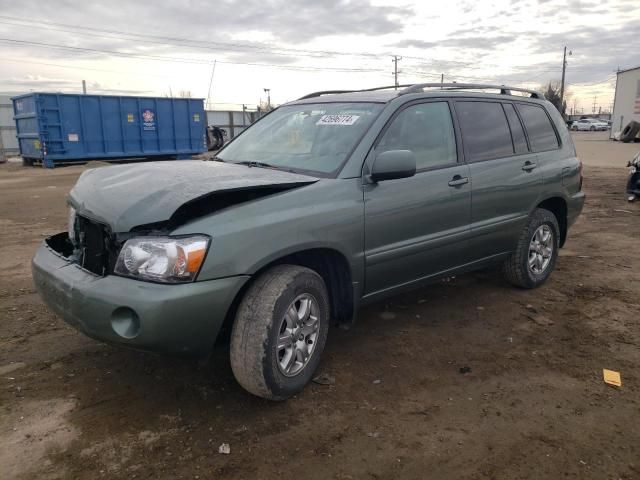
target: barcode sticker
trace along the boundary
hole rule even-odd
[[[323,115],[318,121],[315,125],[342,125],[349,126],[354,124],[361,116],[355,115],[349,115],[339,114],[337,115]]]

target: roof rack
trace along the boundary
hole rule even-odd
[[[296,100],[302,100],[310,98],[318,97],[322,95],[337,94],[349,93],[360,92],[368,92],[380,90],[392,89],[405,88],[415,86],[412,84],[405,84],[401,85],[396,85],[377,87],[366,89],[342,90],[331,90],[314,92],[301,97]]]
[[[342,90],[331,90],[314,92],[301,97],[296,100],[302,100],[317,97],[324,95],[363,92],[369,92],[381,90],[395,89],[402,88],[397,94],[400,95],[423,92],[425,88],[437,88],[443,90],[475,90],[488,89],[499,90],[502,95],[511,95],[511,91],[516,91],[530,94],[531,98],[544,99],[544,95],[538,91],[502,85],[480,84],[448,83],[423,83],[421,84],[408,84],[377,87],[366,89]]]
[[[516,87],[512,87],[503,85],[477,84],[449,83],[423,83],[409,86],[400,92],[399,95],[423,92],[425,88],[437,88],[445,90],[469,90],[490,89],[499,90],[502,95],[511,95],[511,91],[515,91],[529,93],[532,98],[544,99],[544,95],[538,91]]]

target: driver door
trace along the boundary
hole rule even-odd
[[[371,298],[430,278],[469,261],[465,247],[468,241],[471,210],[471,182],[468,165],[459,162],[458,149],[450,105],[446,100],[411,104],[400,110],[390,122],[371,153],[375,155],[388,150],[411,150],[416,157],[417,169],[414,177],[383,181],[365,186],[365,298]]]

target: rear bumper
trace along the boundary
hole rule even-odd
[[[568,200],[567,209],[567,226],[570,227],[575,222],[582,211],[585,201],[585,193],[581,191],[571,196]]]
[[[177,285],[156,284],[110,275],[103,277],[88,272],[66,259],[43,242],[31,263],[35,287],[47,305],[67,323],[94,339],[131,348],[162,353],[187,354],[206,356],[211,350],[227,312],[236,295],[250,277],[241,276]]]

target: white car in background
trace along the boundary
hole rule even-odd
[[[599,130],[604,131],[609,129],[609,123],[605,121],[599,119],[591,118],[588,118],[575,121],[571,124],[571,130],[578,131],[595,131]]]

